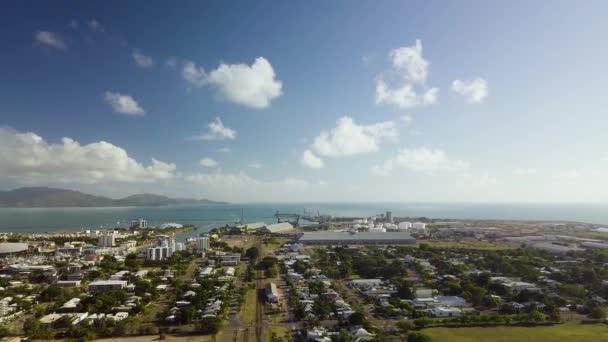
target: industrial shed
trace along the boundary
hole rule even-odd
[[[306,232],[301,234],[298,238],[298,243],[309,244],[332,245],[379,244],[385,245],[394,244],[412,244],[416,243],[416,239],[412,237],[407,233],[403,232],[387,232],[383,233],[367,232]]]
[[[28,244],[26,243],[11,242],[7,242],[5,243],[0,243],[0,255],[7,255],[19,253],[28,251]]]
[[[280,223],[267,225],[264,227],[259,229],[258,231],[262,233],[281,233],[289,231],[293,229],[294,228],[290,223],[286,222],[285,222]]]

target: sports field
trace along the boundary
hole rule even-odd
[[[478,327],[456,328],[433,328],[423,329],[422,332],[431,337],[433,342],[478,342],[482,341],[503,342],[536,341],[541,342],[570,342],[587,341],[608,342],[608,325],[604,324],[595,324],[591,325],[583,324],[577,324],[571,323],[552,326],[534,327]]]

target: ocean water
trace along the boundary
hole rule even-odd
[[[568,220],[608,225],[608,204],[475,204],[433,203],[290,203],[264,203],[260,204],[194,205],[186,205],[162,207],[85,208],[0,208],[0,232],[47,232],[68,229],[100,229],[127,226],[130,221],[141,218],[146,219],[151,226],[167,222],[175,222],[185,224],[193,224],[201,228],[199,232],[239,220],[242,210],[245,222],[262,222],[271,223],[275,221],[274,214],[278,211],[282,213],[302,213],[306,208],[309,212],[351,217],[360,216],[365,217],[391,210],[394,217],[402,217],[406,216],[421,217],[463,219],[509,219],[532,220]]]

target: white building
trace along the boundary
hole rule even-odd
[[[162,260],[168,258],[173,254],[171,249],[168,247],[163,247],[158,246],[154,247],[151,247],[147,248],[146,253],[146,259],[149,260]]]
[[[461,315],[462,314],[462,310],[458,308],[452,307],[437,307],[430,310],[433,317],[457,317]]]
[[[146,260],[162,260],[172,256],[173,253],[177,251],[184,250],[186,246],[182,243],[176,243],[175,239],[167,235],[158,235],[157,237],[156,246],[147,248],[146,253]]]
[[[168,222],[170,223],[165,223],[161,224],[160,228],[163,229],[173,229],[178,228],[176,229],[183,228],[183,225],[181,224],[176,223],[172,222]]]
[[[414,224],[413,222],[412,228],[418,230],[425,230],[426,228],[426,223],[420,222],[415,222]]]
[[[402,231],[406,231],[412,228],[412,223],[410,222],[400,222],[398,225],[398,229]]]
[[[9,302],[8,302],[4,300],[0,301],[0,317],[1,317],[5,316],[11,312],[12,312],[12,307],[10,307]]]
[[[143,229],[147,228],[147,221],[144,219],[138,219],[140,220],[135,220],[131,221],[130,228]]]
[[[121,280],[96,280],[88,285],[88,292],[103,292],[115,290],[120,290],[126,288],[127,284],[127,281]]]
[[[197,238],[196,239],[196,249],[201,252],[202,252],[206,251],[210,249],[210,241],[209,237],[199,237]]]
[[[115,237],[113,234],[103,234],[105,235],[100,235],[98,239],[98,247],[112,247],[116,246],[116,242]]]

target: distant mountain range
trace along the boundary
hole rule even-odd
[[[170,198],[166,196],[151,194],[138,194],[119,199],[113,199],[106,197],[92,195],[76,191],[63,189],[44,187],[25,187],[7,191],[0,191],[0,207],[7,208],[40,208],[63,207],[119,207],[136,206],[140,207],[147,206],[163,206],[183,204],[226,204],[226,202],[219,202],[206,199],[174,198]]]

